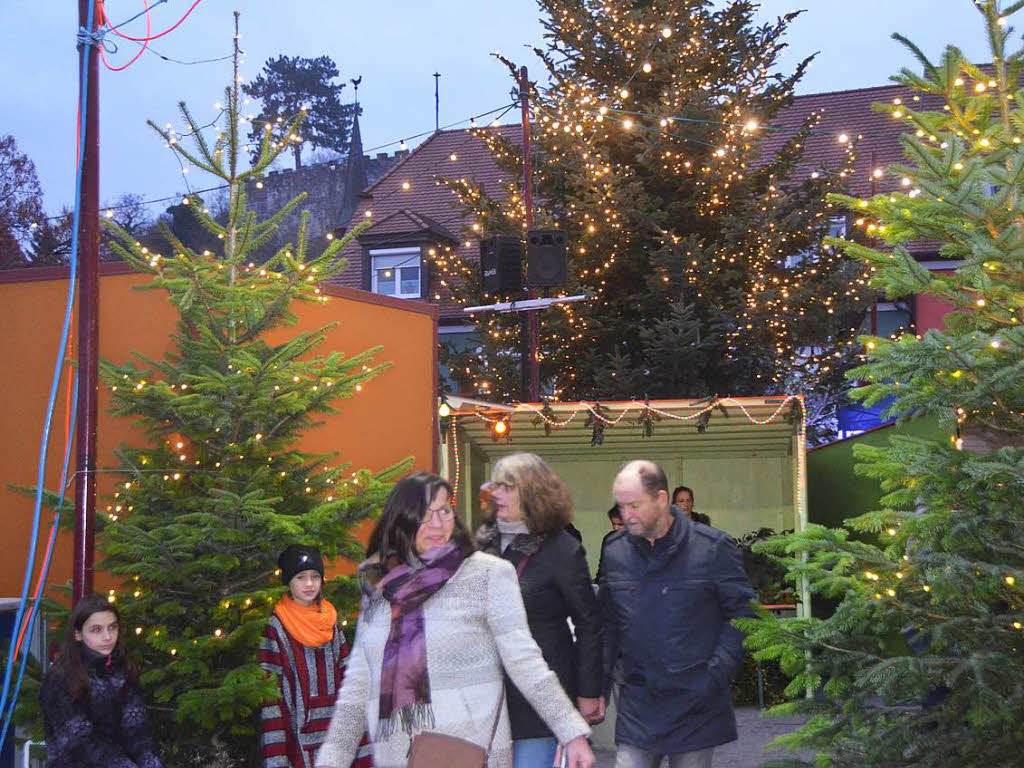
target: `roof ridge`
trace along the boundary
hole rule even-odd
[[[407,162],[417,155],[428,145],[447,134],[465,133],[475,129],[492,130],[516,126],[516,123],[504,123],[496,126],[492,125],[463,128],[440,129],[436,130],[400,161],[394,165],[372,184],[362,191],[361,196],[372,196],[374,190]]]
[[[849,94],[890,89],[899,89],[914,90],[909,86],[898,83],[891,83],[886,85],[867,86],[856,88],[819,91],[794,95],[794,101],[817,96],[831,96],[839,94]]]

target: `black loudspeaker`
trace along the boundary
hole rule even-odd
[[[498,294],[516,292],[522,290],[522,243],[519,238],[508,236],[494,236],[480,241],[480,261],[482,284],[484,292]]]
[[[533,230],[527,233],[527,285],[531,288],[540,287],[544,288],[562,286],[567,283],[567,235],[563,230],[557,229]]]

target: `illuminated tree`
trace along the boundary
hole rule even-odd
[[[811,169],[802,160],[803,143],[818,121],[815,114],[773,158],[761,155],[762,138],[779,111],[789,104],[808,61],[800,62],[792,74],[775,75],[784,32],[796,13],[759,27],[753,22],[754,4],[738,0],[717,6],[703,0],[606,1],[542,0],[548,44],[542,55],[551,86],[532,90],[539,226],[558,226],[569,232],[571,282],[565,293],[587,293],[592,300],[547,311],[541,321],[542,379],[562,398],[766,393],[784,389],[799,372],[802,391],[812,391],[815,380],[845,363],[867,294],[863,270],[822,242],[837,211],[825,195],[843,189],[853,157],[850,147],[843,168]],[[519,351],[519,327],[515,316],[479,316],[481,350],[450,358],[454,370],[467,382],[487,382],[494,396],[516,398],[519,379],[503,376],[503,361]],[[523,234],[525,222],[521,184],[510,183],[502,200],[490,199],[469,178],[444,180],[473,215],[471,222],[483,234]],[[487,303],[469,267],[443,248],[436,260],[445,283],[466,303]],[[516,179],[522,150],[486,128],[479,131],[500,164]]]
[[[977,67],[951,46],[936,65],[905,39],[921,67],[902,70],[895,80],[946,105],[938,110],[913,109],[914,102],[878,105],[909,128],[902,138],[906,161],[889,170],[909,183],[902,190],[865,200],[840,199],[886,241],[876,249],[852,243],[834,243],[876,270],[872,282],[892,298],[915,294],[932,296],[955,306],[943,328],[895,339],[867,338],[867,362],[851,373],[864,384],[852,393],[870,406],[891,398],[890,413],[933,419],[949,430],[948,441],[895,435],[886,447],[857,446],[858,473],[882,482],[882,505],[835,530],[818,527],[759,545],[780,557],[795,582],[806,577],[811,590],[839,602],[830,618],[777,619],[769,615],[743,623],[758,659],[777,659],[793,679],[783,711],[808,715],[805,726],[781,740],[788,747],[818,751],[813,766],[1020,766],[1024,738],[1024,544],[1024,332],[1020,319],[1024,309],[1024,163],[1023,50],[1006,51],[1013,32],[1007,21],[1024,2],[977,1],[992,51],[992,66]],[[908,242],[935,241],[956,269],[944,274],[930,273],[907,251]],[[781,760],[773,765],[808,765],[800,760]]]
[[[328,302],[319,287],[345,267],[336,255],[362,227],[318,252],[307,246],[305,213],[296,238],[259,265],[249,259],[275,233],[282,219],[304,200],[302,193],[265,221],[247,207],[245,181],[259,177],[286,147],[265,136],[253,167],[243,172],[237,82],[226,94],[227,125],[212,141],[182,104],[182,115],[196,146],[188,150],[169,133],[150,123],[182,159],[218,178],[229,190],[223,219],[214,216],[197,196],[184,197],[181,208],[209,235],[209,248],[189,246],[165,222],[166,252],[152,250],[113,223],[119,256],[153,279],[147,288],[163,291],[179,316],[167,355],[159,360],[137,355],[129,362],[103,362],[100,371],[115,413],[132,418],[149,439],[120,446],[117,489],[97,518],[97,542],[104,555],[99,567],[123,581],[111,594],[120,609],[130,651],[143,659],[143,689],[151,697],[153,726],[169,765],[253,765],[259,745],[259,705],[277,691],[277,683],[259,667],[257,651],[266,621],[282,591],[275,561],[287,544],[316,544],[327,558],[363,556],[354,528],[378,511],[394,478],[408,463],[379,471],[351,471],[334,456],[303,452],[299,439],[342,399],[351,397],[388,366],[374,361],[378,348],[347,357],[336,351],[320,354],[328,328],[288,334],[297,302]],[[346,624],[358,608],[358,588],[353,578],[335,577],[324,588]],[[289,132],[300,130],[302,115],[284,124]]]

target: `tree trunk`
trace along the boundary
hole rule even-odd
[[[295,163],[295,169],[297,170],[302,167],[301,156],[301,144],[295,143],[292,147]]]

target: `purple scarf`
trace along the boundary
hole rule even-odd
[[[411,735],[413,730],[433,727],[434,721],[431,703],[422,605],[452,577],[462,564],[465,556],[459,547],[450,542],[443,546],[428,551],[420,557],[424,567],[415,570],[404,564],[392,568],[379,584],[383,596],[391,605],[391,625],[383,656],[379,705],[379,719],[375,740],[386,740],[393,734],[397,719],[405,732]]]

